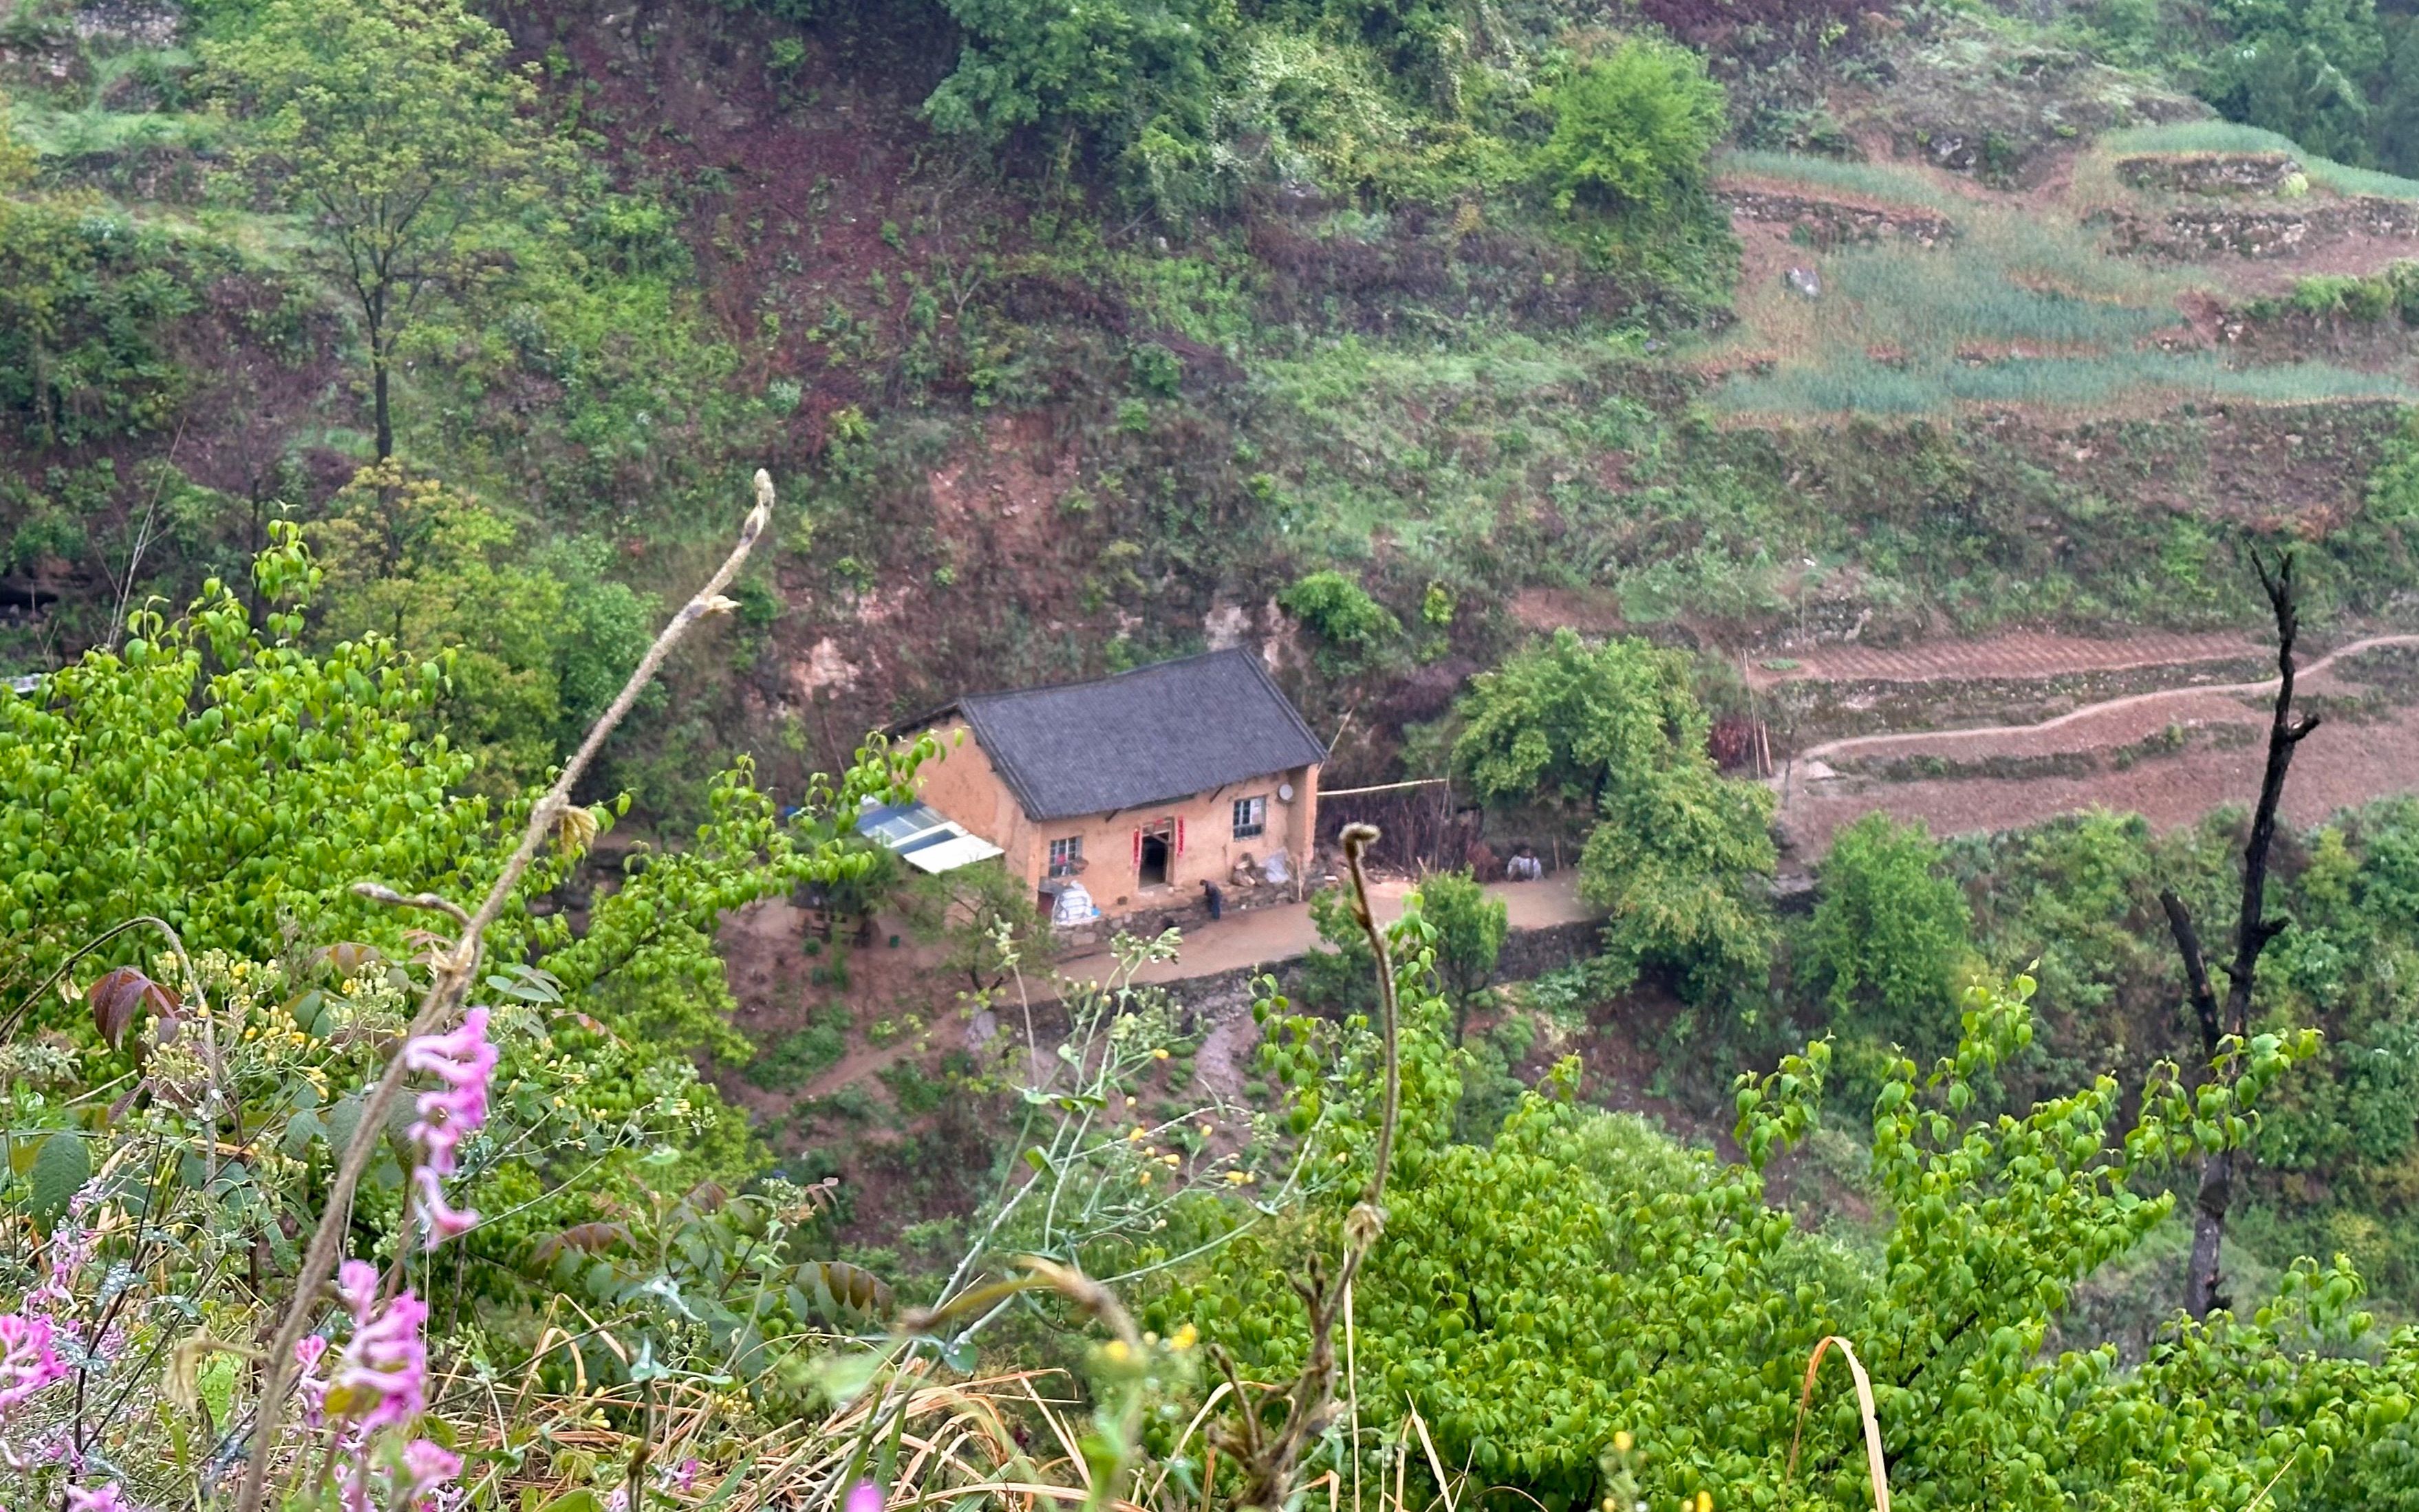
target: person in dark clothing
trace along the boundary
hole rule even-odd
[[[1221,918],[1223,910],[1223,890],[1211,880],[1205,878],[1200,882],[1210,920],[1215,921]]]

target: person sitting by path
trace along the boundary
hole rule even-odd
[[[1200,883],[1203,892],[1209,918],[1211,921],[1217,921],[1222,918],[1224,897],[1223,890],[1211,880],[1205,878]]]
[[[1523,844],[1505,864],[1505,877],[1507,881],[1536,881],[1541,879],[1543,874],[1542,865],[1531,847]]]

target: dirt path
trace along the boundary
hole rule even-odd
[[[2010,779],[1963,778],[1800,785],[1778,814],[1800,863],[1820,861],[1836,831],[1870,811],[1881,810],[1903,821],[1922,820],[1935,835],[1985,832],[2027,826],[2063,814],[2098,807],[2140,814],[2161,829],[2193,823],[2225,804],[2249,805],[2257,795],[2265,744],[2256,741],[2230,748],[2196,748],[2117,770]],[[2392,719],[2357,723],[2328,721],[2302,747],[2295,760],[2283,809],[2296,825],[2317,825],[2337,810],[2419,787],[2419,711],[2404,710]]]
[[[2256,793],[2266,752],[2257,735],[2266,714],[2248,700],[2273,691],[2275,678],[2176,687],[2102,701],[2033,724],[1911,732],[1844,738],[1811,748],[1789,765],[1780,782],[1780,820],[1803,860],[1819,859],[1838,828],[1874,810],[1926,823],[1936,835],[2020,827],[2093,806],[2140,813],[2161,828],[2193,822],[2225,803],[2247,803]],[[2286,814],[2295,824],[2315,824],[2337,810],[2419,787],[2419,709],[2403,708],[2383,718],[2329,721],[2300,749],[2287,796]],[[2190,742],[2180,750],[2077,773],[2051,772],[2018,777],[1949,776],[1904,780],[1839,778],[1825,759],[1872,753],[1901,757],[1941,756],[1964,763],[2116,750],[2179,726],[2196,731],[2226,725],[2243,727],[2255,737],[2238,742]],[[2419,645],[2419,634],[2370,636],[2340,647],[2300,669],[2299,681],[2312,692],[2338,691],[2359,681],[2355,671],[2337,664],[2368,651]]]
[[[2122,713],[2185,701],[2229,699],[2273,691],[2278,679],[2269,679],[2224,685],[2197,685],[2134,694],[2089,704],[2033,724],[1899,733],[1848,737],[1812,747],[1798,755],[1798,763],[1816,762],[1855,752],[1924,747],[1946,741],[1978,741],[1997,746]],[[2299,678],[2319,679],[2341,659],[2385,647],[2419,645],[2419,635],[2393,634],[2364,638],[2338,648],[2299,669]]]

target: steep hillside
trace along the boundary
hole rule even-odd
[[[2198,102],[1995,17],[1672,5],[1650,17],[1717,58],[1739,149],[1715,162],[1706,213],[1645,233],[1556,211],[1504,164],[1542,126],[1511,105],[1565,22],[1527,16],[1473,57],[1494,104],[1425,100],[1410,72],[1337,100],[1386,127],[1364,154],[1284,90],[1204,125],[1231,170],[1181,216],[1132,187],[1117,134],[937,131],[966,32],[942,10],[533,6],[503,13],[590,184],[575,213],[502,251],[517,273],[467,288],[415,338],[401,382],[403,453],[509,516],[518,532],[647,589],[686,570],[759,461],[783,483],[782,550],[752,581],[735,643],[680,673],[681,693],[624,752],[622,778],[662,805],[686,747],[753,748],[784,781],[836,758],[860,731],[961,687],[1068,675],[1211,642],[1262,640],[1329,724],[1354,708],[1341,771],[1389,776],[1403,727],[1441,715],[1458,676],[1548,621],[1642,629],[1737,660],[1839,636],[1888,643],[2033,625],[2103,633],[2254,624],[2230,544],[2242,526],[2316,546],[2333,611],[2371,619],[2408,611],[2405,525],[2373,518],[2367,487],[2413,382],[2407,329],[2296,291],[2306,271],[2338,290],[2419,249],[2418,187],[2194,123]],[[77,317],[107,335],[99,419],[61,425],[30,400],[10,435],[8,586],[26,666],[101,633],[141,538],[177,532],[132,563],[146,590],[232,568],[270,513],[320,514],[363,446],[350,316],[293,258],[299,227],[226,177],[193,51],[223,13],[16,5],[5,66],[69,257],[94,270]],[[1341,565],[1402,627],[1378,644],[1336,645],[1283,606],[1291,583]],[[1374,63],[1350,49],[1292,58],[1293,78]]]

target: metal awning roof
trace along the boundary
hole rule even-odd
[[[975,835],[921,802],[866,809],[859,813],[855,829],[923,872],[935,875],[1004,854],[1001,848]]]

